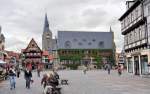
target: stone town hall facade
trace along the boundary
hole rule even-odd
[[[47,51],[49,51],[49,54],[57,54],[55,55],[57,56],[53,55],[55,60],[53,62],[57,61],[59,59],[61,63],[61,65],[68,66],[66,65],[70,66],[71,64],[78,65],[82,65],[82,64],[86,65],[90,65],[91,63],[96,64],[103,65],[99,63],[101,62],[104,63],[110,63],[113,65],[115,60],[112,58],[114,58],[115,48],[114,38],[114,34],[110,27],[110,32],[101,32],[83,31],[58,31],[57,42],[56,39],[52,39],[52,33],[49,29],[49,25],[47,15],[45,15],[44,29],[42,37],[42,50]]]
[[[150,72],[150,0],[134,0],[132,1],[128,1],[126,2],[127,8],[127,10],[119,19],[121,23],[121,27],[122,35],[124,35],[124,46],[125,54],[127,65],[127,71],[136,75],[142,75],[146,74]]]

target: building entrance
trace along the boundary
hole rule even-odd
[[[134,65],[135,75],[139,75],[140,74],[139,69],[139,60],[138,56],[135,56],[134,59]]]

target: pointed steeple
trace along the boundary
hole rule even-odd
[[[49,24],[47,16],[47,12],[45,15],[44,28],[44,32],[46,31],[50,31],[48,30],[49,28]]]

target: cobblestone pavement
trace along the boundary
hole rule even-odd
[[[150,94],[150,78],[144,78],[137,76],[130,75],[124,72],[122,76],[118,76],[116,71],[113,71],[109,76],[106,71],[101,70],[97,71],[88,71],[86,75],[84,75],[82,71],[74,71],[70,70],[72,71],[59,71],[60,77],[62,79],[68,79],[69,81],[69,85],[65,85],[61,86],[62,88],[62,94]],[[38,78],[36,72],[34,72],[33,75],[34,82],[31,87],[31,89],[26,89],[25,86],[25,81],[23,77],[23,72],[22,75],[17,81],[16,89],[14,90],[10,90],[9,83],[9,81],[5,81],[1,83],[0,84],[0,94],[42,94],[43,89],[40,83],[41,78]]]

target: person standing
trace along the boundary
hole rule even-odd
[[[37,69],[38,78],[39,76],[40,78],[40,71],[41,73],[40,69]]]
[[[108,75],[109,74],[110,74],[111,69],[111,65],[109,64],[107,64]]]
[[[39,78],[40,76],[41,68],[39,64],[37,68],[37,74]]]
[[[20,75],[20,70],[21,69],[17,68],[17,76],[19,79]]]
[[[8,76],[9,74],[10,86],[11,91],[14,87],[15,90],[16,84],[15,77],[16,75],[14,70],[13,69],[12,67],[9,71]]]
[[[30,89],[30,85],[32,76],[32,72],[28,69],[26,69],[24,74],[26,82],[26,88]]]
[[[122,72],[122,70],[121,65],[118,65],[118,75],[121,76]]]
[[[87,68],[88,67],[84,67],[83,73],[86,74]]]

